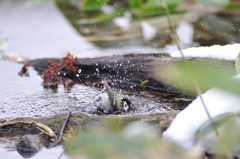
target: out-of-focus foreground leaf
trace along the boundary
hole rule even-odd
[[[172,87],[182,90],[184,93],[188,93],[196,95],[196,84],[200,87],[202,91],[206,91],[208,89],[213,87],[217,87],[233,93],[239,94],[240,96],[240,80],[231,77],[231,70],[228,71],[218,67],[209,65],[205,66],[206,65],[191,64],[177,63],[179,64],[165,66],[165,67],[161,66],[155,73],[157,79]]]
[[[131,9],[137,9],[141,8],[143,1],[144,0],[128,0],[128,3]]]
[[[157,158],[166,159],[188,159],[192,158],[188,156],[185,151],[168,143],[162,144],[160,137],[159,131],[155,127],[141,123],[132,123],[123,129],[121,132],[96,130],[82,133],[72,139],[65,149],[70,155],[78,157],[83,157],[87,158],[100,159],[116,158],[120,159],[122,158],[126,159],[139,158],[149,158],[153,159]]]
[[[217,145],[218,150],[217,148],[218,153],[227,153],[232,152],[232,153],[236,152],[236,150],[240,148],[240,132],[239,134],[240,128],[240,122],[239,113],[226,113],[215,117],[210,120],[209,120],[202,124],[200,128],[198,129],[196,133],[197,141],[201,141],[202,140],[208,135],[215,131],[217,127],[219,137],[214,139],[213,135],[212,137],[211,135],[211,141],[210,141],[212,145]],[[207,140],[209,140],[208,137]]]
[[[230,2],[226,8],[232,10],[240,10],[240,5],[239,1],[234,1],[236,2],[232,1],[231,4]]]
[[[236,113],[225,113],[221,115],[215,117],[210,120],[208,120],[201,125],[201,126],[196,132],[197,141],[201,140],[204,137],[212,132],[213,132],[220,127],[227,123],[232,122],[237,118],[237,117]]]
[[[236,59],[235,64],[236,73],[239,74],[240,74],[240,55],[239,53]]]

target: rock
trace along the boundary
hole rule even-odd
[[[24,135],[26,136],[22,136],[16,146],[16,148],[20,155],[26,158],[28,158],[34,156],[40,149],[43,145],[43,144],[39,135]]]

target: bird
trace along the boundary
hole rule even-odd
[[[123,97],[117,98],[116,93],[112,91],[111,87],[105,82],[104,83],[104,87],[105,85],[106,92],[103,92],[103,91],[89,104],[84,107],[83,107],[82,111],[85,112],[91,112],[99,114],[116,114],[124,112],[128,112],[132,107],[132,102],[127,98]]]

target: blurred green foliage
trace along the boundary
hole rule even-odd
[[[165,11],[164,8],[163,8],[160,0],[148,0],[140,9],[140,15],[138,15],[136,16],[143,17],[159,15],[165,15]],[[182,0],[165,0],[165,1],[168,6],[168,8],[171,14],[172,13],[181,12],[177,10],[178,5],[180,4]]]
[[[83,0],[81,9],[86,12],[99,10],[103,5],[107,4],[110,0]]]
[[[239,53],[235,62],[235,64],[236,74],[240,74],[240,53]]]
[[[111,12],[112,13],[101,14],[98,16],[94,18],[93,17],[94,22],[102,22],[113,19],[113,18],[123,16],[126,10],[127,9],[118,9]]]
[[[235,113],[224,113],[224,114],[217,116],[211,120],[208,120],[202,124],[200,128],[198,129],[196,133],[197,139],[197,141],[201,140],[203,138],[207,135],[215,131],[215,127],[216,128],[220,129],[219,128],[226,124],[231,123],[238,118],[237,114]]]
[[[240,97],[240,80],[235,77],[231,77],[230,71],[224,70],[211,64],[205,65],[190,63],[185,59],[183,59],[183,62],[158,68],[160,71],[156,73],[156,77],[163,82],[168,85],[176,88],[192,95],[196,95],[196,88],[199,87],[203,92],[213,87],[216,87],[233,94],[235,94]],[[239,112],[227,112],[222,114],[215,117],[210,118],[200,126],[196,133],[197,141],[200,141],[212,133],[218,134],[216,140],[217,140],[216,144],[218,148],[216,153],[224,153],[228,156],[232,151],[240,147],[240,119]],[[240,61],[240,55],[238,55],[235,64],[236,71],[239,75]],[[228,99],[218,99],[221,100],[230,100]],[[235,105],[235,107],[239,107],[240,105]]]
[[[116,131],[96,129],[88,132],[81,133],[73,138],[67,146],[65,150],[68,153],[73,156],[95,159],[107,159],[114,158],[119,159],[123,158],[127,159],[138,158],[145,159],[149,158],[154,159],[186,159],[191,158],[185,151],[167,143],[163,144],[160,139],[160,132],[156,130],[156,128],[150,125],[138,122],[134,122],[126,127],[121,131],[116,132]]]
[[[231,70],[224,70],[215,65],[208,64],[207,66],[205,65],[196,64],[192,63],[192,64],[188,63],[188,64],[184,63],[179,63],[177,64],[159,68],[160,71],[156,73],[157,78],[167,84],[171,86],[181,90],[186,93],[190,93],[190,95],[196,95],[196,84],[200,87],[202,91],[205,91],[213,87],[217,87],[236,94],[240,95],[240,81],[236,79],[232,78]]]
[[[214,140],[218,140],[219,141],[215,143],[217,147],[217,149],[215,153],[220,153],[227,154],[230,152],[232,153],[238,149],[239,149],[240,145],[240,135],[239,130],[240,132],[240,127],[239,122],[240,124],[239,112],[228,112],[230,113],[225,113],[217,116],[212,119],[207,121],[203,123],[196,133],[197,141],[205,140],[204,139],[205,137],[210,134],[215,132],[216,128],[218,131],[218,138]]]
[[[160,16],[165,15],[165,12],[160,0],[128,0],[120,2],[112,0],[81,0],[83,1],[77,0],[29,0],[32,1],[41,1],[48,2],[46,1],[64,2],[79,1],[81,2],[79,7],[82,12],[84,13],[88,13],[92,12],[99,13],[93,18],[91,18],[84,21],[84,24],[92,23],[96,23],[105,21],[110,20],[116,17],[123,16],[126,11],[130,12],[132,16],[132,18],[142,18],[156,16]],[[198,3],[200,3],[205,5],[209,5],[222,8],[239,10],[240,8],[238,4],[234,3],[230,0],[192,0]],[[179,7],[184,1],[185,0],[164,0],[167,5],[170,13],[173,14],[177,14],[185,12],[185,10],[180,10]],[[101,8],[106,5],[110,5],[113,9],[113,11],[106,13],[102,13]]]

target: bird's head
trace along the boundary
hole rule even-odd
[[[118,98],[118,99],[120,103],[120,107],[121,111],[122,111],[126,112],[130,110],[132,106],[132,104],[130,100],[126,98]]]

